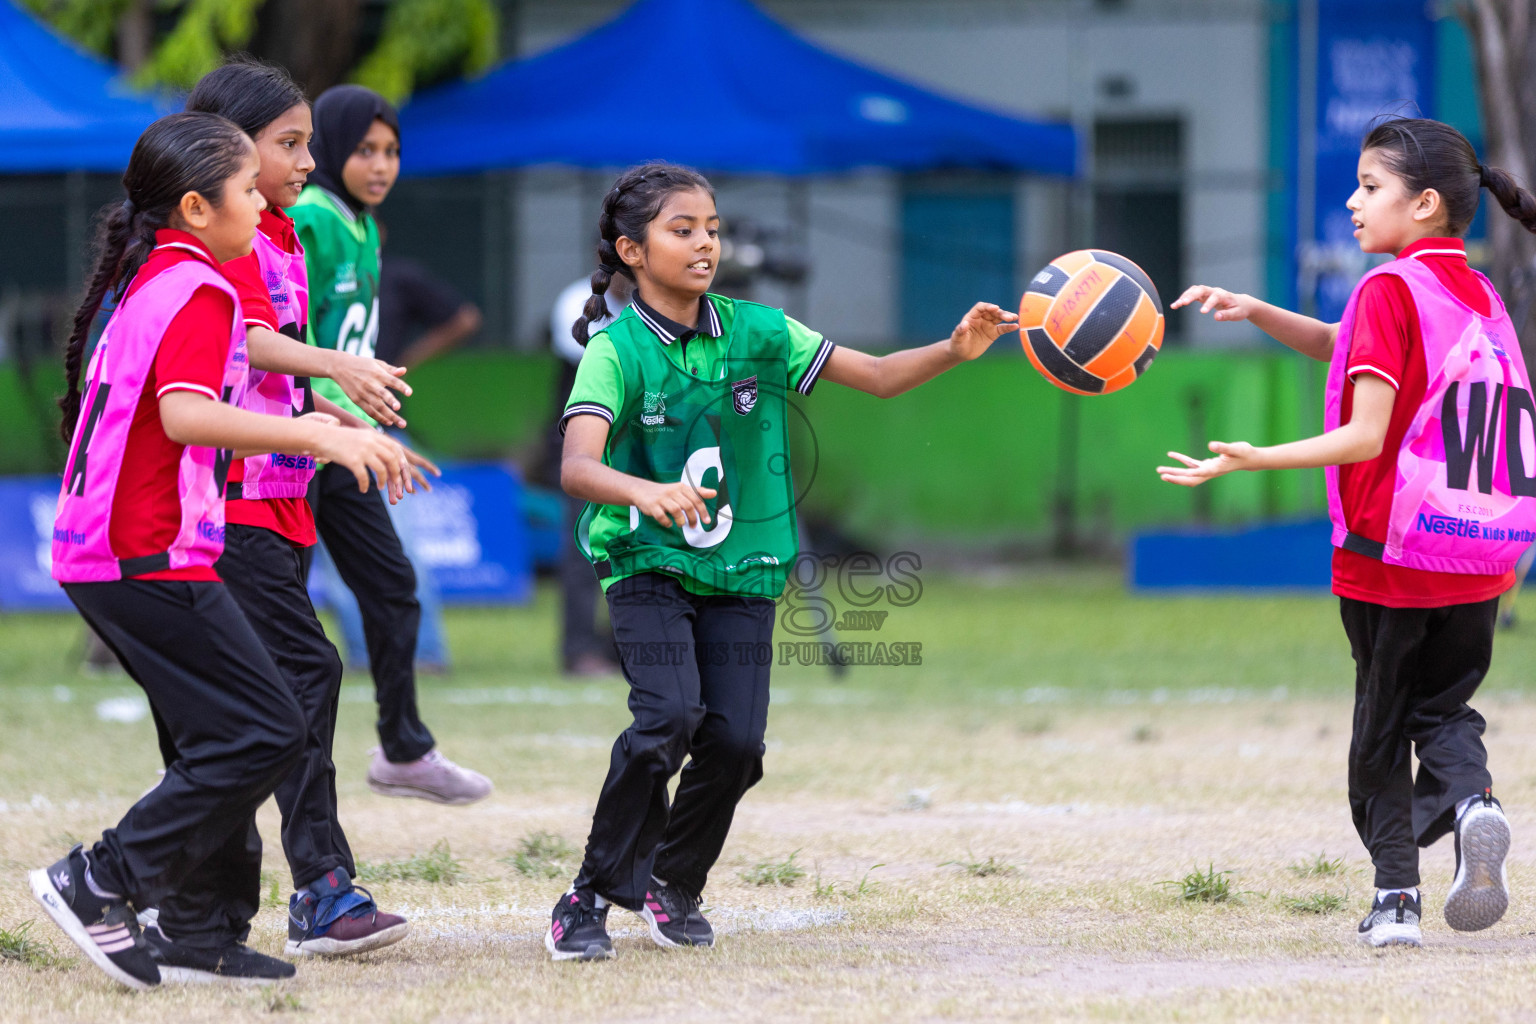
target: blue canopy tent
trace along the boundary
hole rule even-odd
[[[171,110],[169,106],[125,89],[114,66],[75,48],[15,5],[13,0],[0,0],[0,173],[36,173],[66,171],[120,171],[126,164],[138,135],[154,119]]]
[[[1071,177],[1076,171],[1076,136],[1070,125],[1020,119],[952,100],[832,54],[798,37],[744,0],[639,0],[612,21],[550,52],[504,65],[482,78],[421,93],[402,109],[402,130],[409,147],[409,174],[449,174],[544,164],[600,168],[664,158],[710,170],[801,175],[837,172],[872,166],[913,169],[952,166],[1000,168]],[[669,66],[668,54],[704,46],[715,56],[705,63],[681,58],[660,77],[646,73],[643,61]]]

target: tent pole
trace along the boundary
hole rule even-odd
[[[790,218],[795,244],[800,250],[805,263],[805,274],[791,287],[790,296],[795,307],[791,315],[805,323],[810,316],[809,303],[810,279],[810,183],[806,176],[798,176],[790,180]]]

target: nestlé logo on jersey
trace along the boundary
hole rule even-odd
[[[662,391],[644,391],[640,419],[641,424],[646,427],[658,427],[663,426],[667,423],[666,410],[666,393]]]

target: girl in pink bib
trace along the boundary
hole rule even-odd
[[[1509,905],[1504,865],[1510,842],[1510,827],[1491,791],[1482,717],[1467,704],[1489,669],[1498,597],[1514,583],[1514,565],[1536,536],[1536,406],[1514,325],[1490,282],[1467,266],[1462,238],[1487,187],[1508,213],[1536,232],[1536,201],[1504,172],[1481,165],[1468,141],[1451,126],[1420,118],[1379,123],[1362,140],[1357,189],[1348,202],[1361,250],[1395,257],[1366,274],[1354,289],[1340,324],[1327,324],[1206,285],[1189,288],[1172,307],[1198,302],[1218,320],[1250,320],[1280,342],[1330,364],[1325,401],[1325,434],[1270,448],[1212,441],[1212,459],[1168,453],[1182,465],[1158,467],[1163,480],[1191,487],[1233,470],[1325,467],[1334,547],[1333,578],[1357,671],[1348,792],[1354,824],[1374,863],[1377,894],[1357,934],[1370,945],[1420,945],[1422,912],[1418,850],[1454,830],[1458,863],[1442,908],[1448,925],[1464,932],[1490,927]]]
[[[216,575],[225,536],[223,488],[229,465],[239,455],[276,451],[331,460],[348,467],[363,488],[374,472],[396,492],[407,486],[407,465],[393,444],[369,431],[340,429],[331,417],[281,418],[241,410],[249,375],[245,335],[234,290],[221,272],[222,263],[248,252],[264,202],[255,184],[259,166],[251,140],[236,125],[211,114],[175,114],[153,123],[138,140],[124,177],[127,198],[102,217],[97,260],[67,348],[62,433],[71,443],[54,528],[54,574],[82,615],[147,695],[161,729],[166,777],[88,850],[81,845],[29,877],[31,892],[75,944],[104,972],[129,988],[216,977],[271,981],[294,974],[292,967],[244,945],[260,896],[255,810],[290,772],[303,748],[304,718],[274,664]],[[165,947],[140,931],[135,913],[175,894],[216,922],[197,946],[166,955]],[[83,394],[79,372],[92,322],[111,291],[120,299],[91,356]]]

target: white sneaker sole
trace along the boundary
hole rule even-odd
[[[294,979],[292,977],[274,978],[246,977],[234,977],[191,968],[168,966],[162,964],[159,968],[163,985],[171,984],[188,985],[271,985]]]
[[[1504,916],[1509,902],[1505,862],[1511,843],[1511,832],[1506,818],[1497,808],[1474,806],[1465,813],[1460,824],[1461,863],[1444,905],[1444,918],[1450,927],[1458,931],[1477,931],[1490,927]]]
[[[613,950],[596,943],[588,945],[585,951],[562,951],[557,948],[552,930],[547,929],[545,934],[544,941],[545,946],[552,959],[557,962],[570,961],[589,961],[609,959],[614,958],[615,954]]]
[[[115,981],[131,989],[146,992],[156,985],[136,978],[115,965],[97,945],[80,921],[64,902],[63,897],[53,885],[46,869],[35,869],[28,874],[30,890],[52,919],[95,965]]]
[[[1358,934],[1360,941],[1375,948],[1393,945],[1416,947],[1422,946],[1422,929],[1417,925],[1392,923],[1377,925],[1368,932]]]
[[[417,787],[391,784],[376,780],[370,776],[367,780],[369,788],[377,794],[390,797],[420,799],[450,806],[463,806],[477,802],[490,795],[490,790],[478,795],[457,796],[449,797],[435,791]]]
[[[409,921],[356,940],[338,940],[322,936],[305,940],[286,939],[284,953],[289,956],[346,956],[359,954],[388,946],[400,941],[408,935]]]

